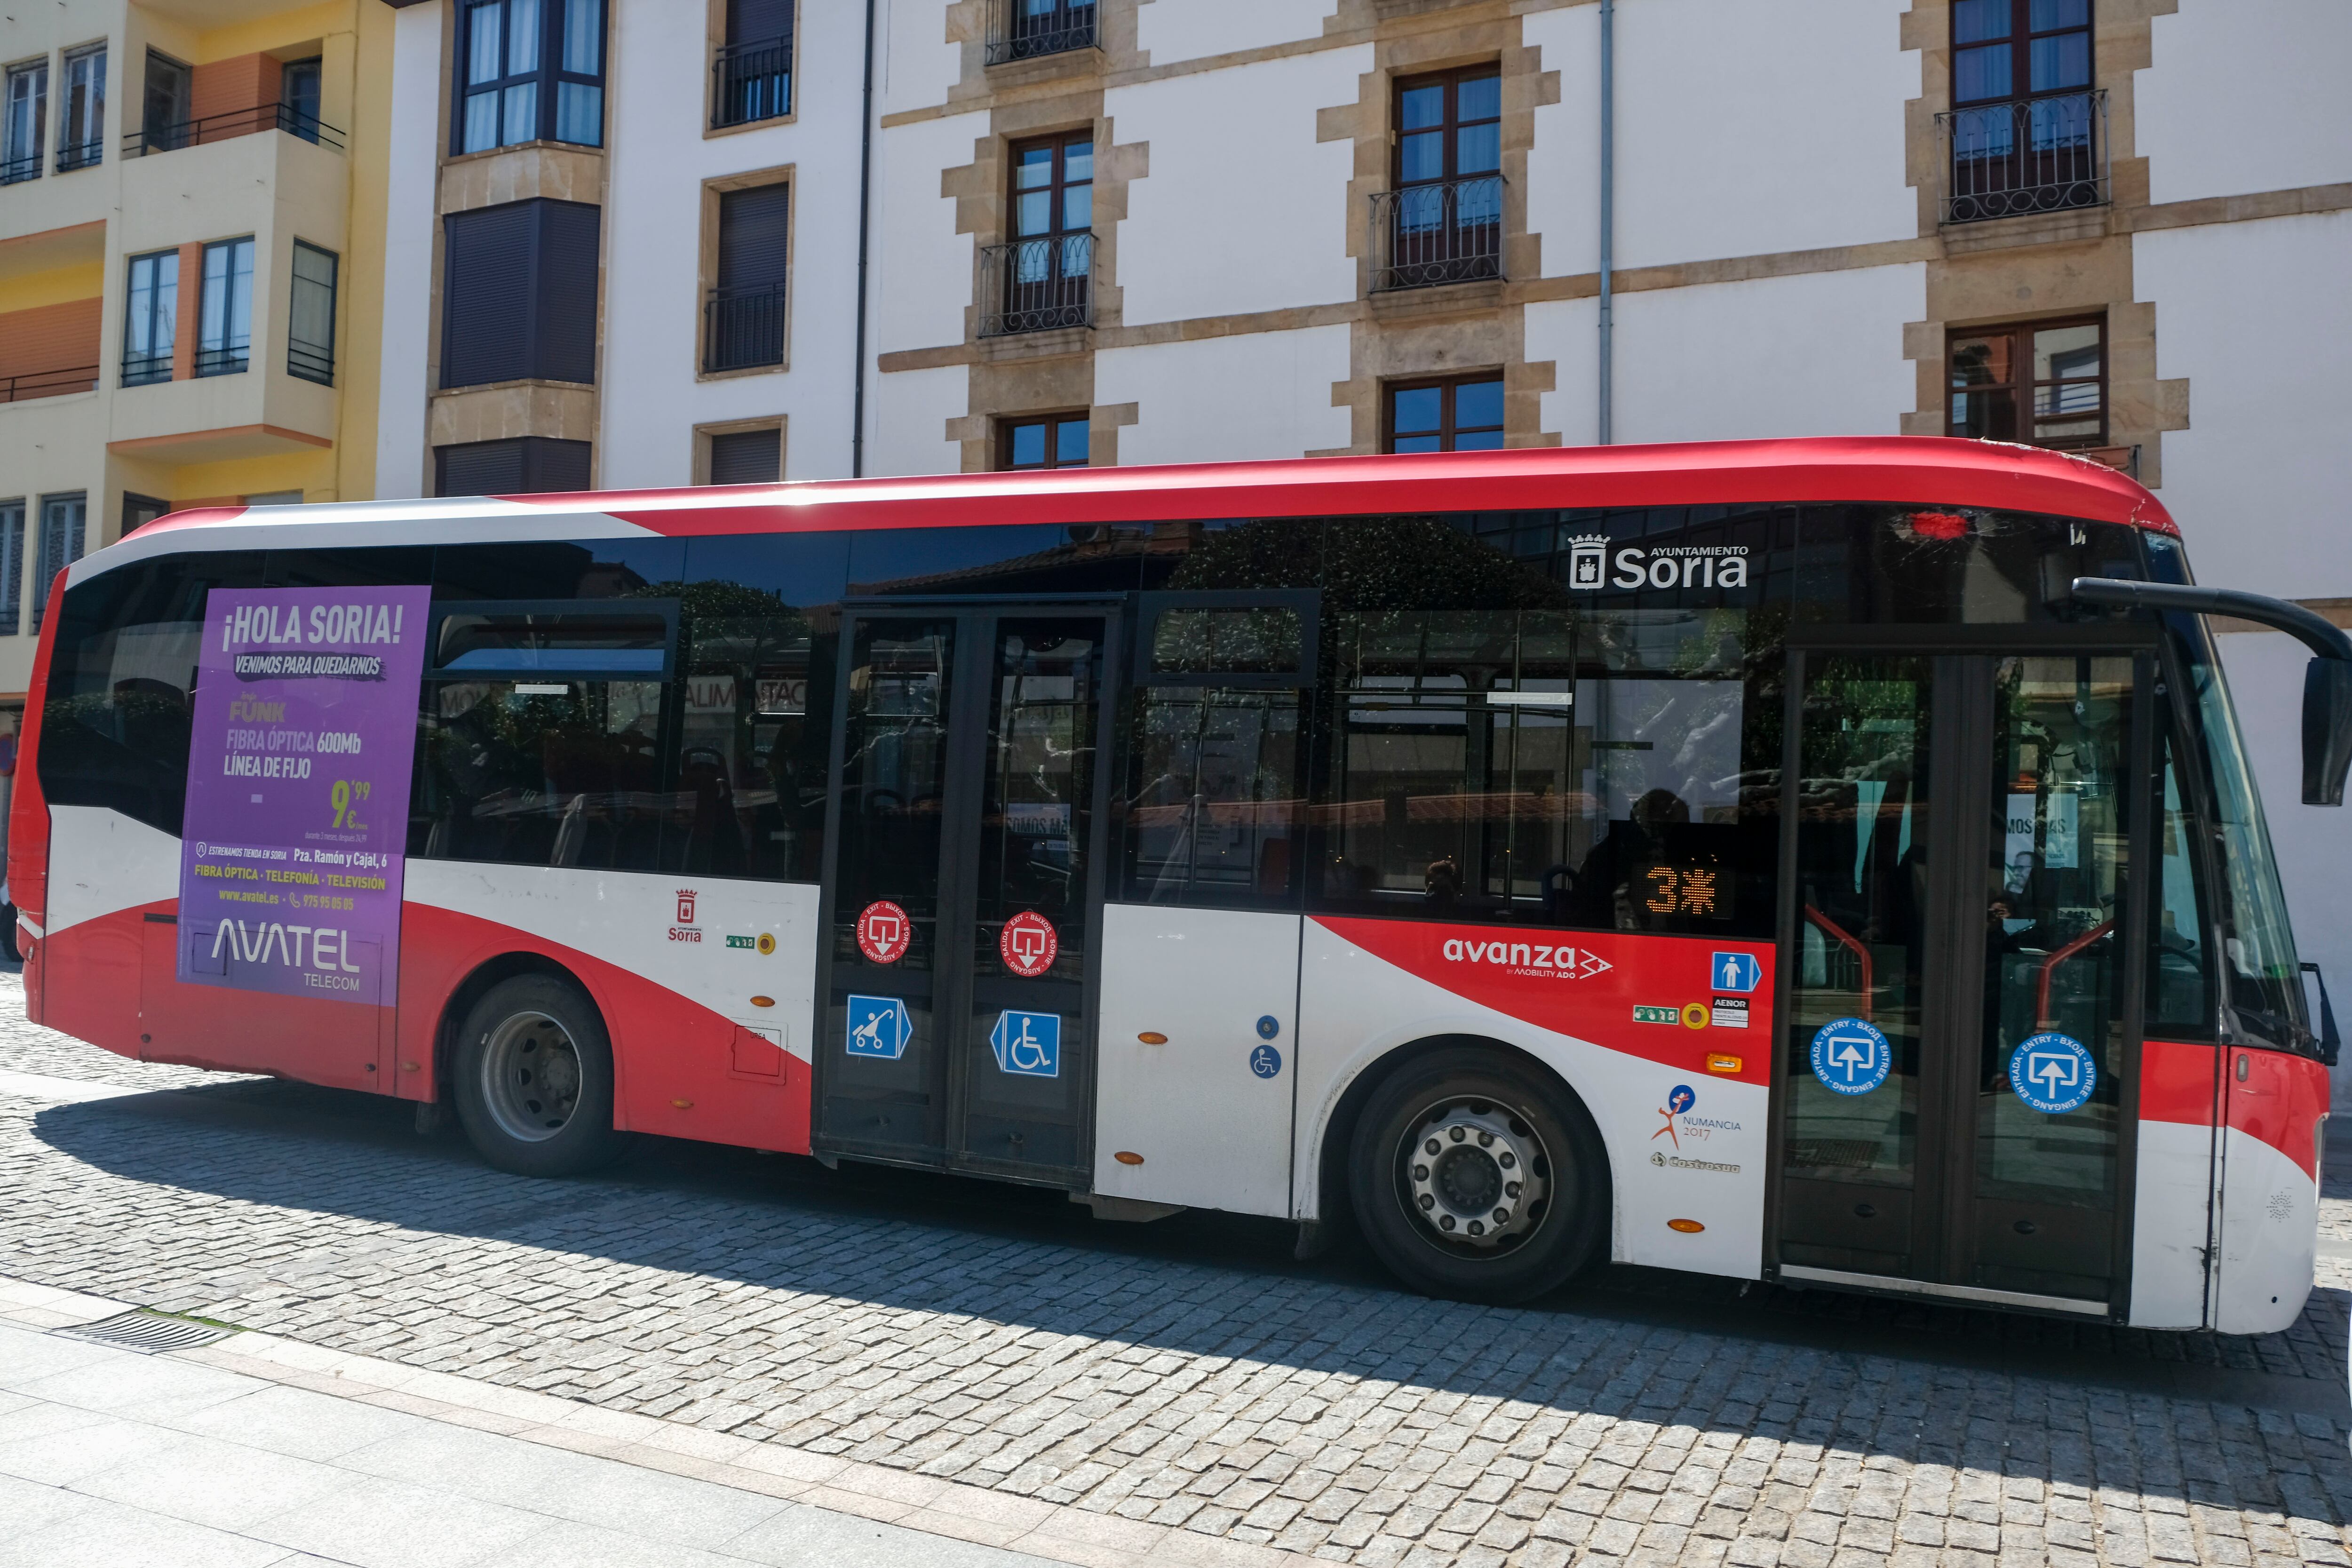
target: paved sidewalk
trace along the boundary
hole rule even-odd
[[[0,1323],[0,1564],[11,1568],[243,1568],[327,1563],[382,1568],[730,1568],[733,1565],[874,1564],[887,1568],[1045,1568],[1045,1561],[685,1476],[668,1474],[245,1375],[178,1354],[149,1355]]]

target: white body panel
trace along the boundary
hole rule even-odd
[[[2214,1135],[2209,1125],[2145,1120],[2138,1121],[2128,1322],[2138,1328],[2193,1329],[2203,1326],[2208,1313],[2206,1253],[2209,1248]]]
[[[1390,964],[1309,920],[1302,950],[1297,1065],[1298,1138],[1293,1174],[1299,1217],[1318,1218],[1320,1141],[1341,1095],[1362,1069],[1394,1047],[1438,1035],[1465,1034],[1495,1038],[1525,1050],[1555,1070],[1580,1097],[1597,1124],[1610,1157],[1613,1205],[1612,1258],[1621,1261],[1750,1279],[1760,1275],[1769,1089],[1666,1067],[1541,1027],[1479,1005]],[[1694,1089],[1697,1101],[1667,1134],[1667,1097],[1678,1083]],[[1706,1228],[1691,1235],[1668,1228],[1669,1219],[1696,1220]],[[1692,1163],[1682,1167],[1651,1163],[1652,1154]]]
[[[1104,92],[1113,144],[1150,143],[1150,174],[1129,187],[1127,216],[1118,224],[1118,275],[1126,325],[1350,301],[1357,290],[1357,263],[1346,251],[1348,186],[1356,153],[1348,141],[1318,142],[1318,109],[1358,101],[1361,74],[1374,68],[1373,49],[1363,45],[1268,60],[1214,72],[1190,73]],[[1207,212],[1237,255],[1247,252],[1248,266],[1204,265],[1202,225]]]
[[[2294,1160],[2272,1146],[2232,1128],[2224,1131],[2221,1204],[2222,1229],[2214,1327],[2224,1333],[2252,1334],[2284,1331],[2299,1318],[2315,1279],[2316,1184]]]
[[[1123,465],[1188,461],[1277,458],[1348,446],[1351,416],[1346,408],[1332,406],[1332,385],[1349,376],[1350,328],[1340,324],[1290,331],[1244,334],[1100,351],[1096,358],[1096,404],[1136,403],[1139,420],[1119,434],[1119,458]]]
[[[813,884],[735,880],[687,876],[412,859],[406,865],[405,902],[449,910],[532,934],[654,981],[666,989],[769,1037],[806,1063],[812,1057],[818,891]],[[772,953],[727,944],[730,934],[756,938],[763,932],[776,938]],[[677,921],[681,889],[696,893],[692,925]],[[757,1006],[754,995],[771,997],[773,1006]]]
[[[1288,1215],[1300,916],[1111,903],[1104,907],[1094,1190],[1102,1194],[1276,1216]],[[1254,1072],[1250,1059],[1263,1043],[1280,1054],[1282,1068],[1269,1077]],[[1277,1020],[1275,1037],[1263,1042],[1256,1025],[1265,1016]],[[1121,1151],[1144,1155],[1142,1165],[1123,1163],[1115,1157]],[[1146,1031],[1166,1036],[1166,1044],[1149,1045],[1138,1038]]]
[[[2181,0],[2178,9],[2151,19],[2151,64],[2135,74],[2133,113],[2135,151],[2147,160],[2150,198],[2162,203],[2352,182],[2352,118],[2343,111],[2342,64],[2352,58],[2352,8],[2336,0]],[[2260,353],[2248,350],[2249,367],[2264,363]]]
[[[122,910],[178,898],[180,839],[106,807],[50,805],[48,898],[44,929],[50,936],[83,922]]]

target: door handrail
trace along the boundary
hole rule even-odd
[[[2036,997],[2036,1026],[2039,1031],[2054,1027],[2055,1020],[2051,1009],[2050,994],[2055,968],[2114,931],[2115,921],[2110,919],[2054,951],[2041,964],[2038,973]]]
[[[1874,974],[1873,961],[1867,947],[1832,921],[1809,901],[1803,907],[1804,917],[1853,953],[1860,963],[1861,1005],[1858,1016],[1864,1023],[1872,1023],[1872,999],[1874,993]]]

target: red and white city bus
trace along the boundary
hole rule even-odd
[[[2311,1288],[2332,1020],[2316,1034],[2247,761],[2200,608],[2274,620],[2314,644],[2306,790],[2340,799],[2352,643],[2294,606],[2193,588],[2173,521],[2131,479],[2074,457],[1957,440],[1872,438],[1484,453],[194,511],[157,522],[68,568],[47,599],[14,805],[9,866],[33,1018],[113,1051],[452,1105],[485,1159],[514,1173],[574,1173],[645,1132],[1059,1186],[1113,1218],[1194,1207],[1357,1228],[1398,1277],[1431,1292],[1524,1300],[1597,1259],[2159,1326],[2262,1332],[2293,1321]],[[335,656],[397,711],[394,731],[305,732],[269,701],[236,637],[289,638],[345,598],[351,628],[418,627],[413,669]],[[408,804],[386,858],[396,933],[316,926],[386,879],[314,874],[359,785],[329,779],[337,746]],[[321,759],[268,773],[205,728],[226,710]],[[226,773],[252,815],[236,843],[196,841]],[[249,916],[179,930],[194,895],[247,900]]]

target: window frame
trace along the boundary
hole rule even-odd
[[[141,142],[146,149],[155,151],[169,150],[183,144],[173,133],[194,120],[194,67],[151,46],[146,49],[141,100]],[[169,95],[168,112],[159,116],[156,112],[159,67],[177,74],[176,90]]]
[[[334,384],[337,325],[336,314],[339,305],[340,254],[297,237],[293,242],[293,263],[289,272],[288,320],[287,374],[330,387]],[[326,341],[323,345],[308,342],[299,335],[297,316],[306,288],[325,289]],[[305,251],[325,259],[329,274],[323,285],[302,275],[300,265]]]
[[[18,636],[23,631],[22,606],[26,572],[25,555],[28,517],[33,504],[29,497],[17,497],[0,501],[0,637]]]
[[[1433,388],[1440,391],[1439,452],[1500,449],[1508,440],[1507,381],[1500,370],[1434,377],[1422,377],[1384,383],[1381,389],[1381,452],[1393,455],[1397,452],[1396,402],[1399,394]],[[1504,439],[1495,447],[1461,448],[1454,444],[1463,428],[1455,423],[1456,395],[1462,385],[1500,383],[1505,385],[1505,417],[1501,425],[1467,426],[1470,434],[1498,433]]]
[[[109,46],[104,40],[64,51],[60,57],[59,90],[56,95],[57,125],[54,157],[58,174],[95,166],[102,162]],[[68,141],[68,129],[76,115],[76,85],[72,79],[75,68],[95,62],[93,79],[83,86],[82,106],[88,110],[89,135],[80,141]]]
[[[51,62],[46,55],[37,58],[14,62],[0,71],[0,132],[5,132],[5,144],[0,144],[0,184],[11,184],[39,177],[44,174],[48,132],[48,112]],[[17,81],[31,80],[24,122],[28,128],[30,151],[19,147],[16,132]]]
[[[603,148],[610,21],[606,0],[458,0],[450,98],[449,156],[455,157],[489,153],[538,142]],[[500,75],[477,83],[469,79],[469,67],[479,15],[495,7],[499,12]],[[597,68],[592,72],[575,71],[563,65],[573,8],[593,9]],[[566,85],[596,94],[595,139],[587,142],[562,135],[562,100]],[[521,72],[509,69],[513,43],[507,26],[518,3],[532,5],[536,13],[537,48],[533,65]],[[472,99],[493,98],[497,120],[491,142],[480,147],[467,146],[468,106]],[[527,84],[534,89],[529,135],[509,136],[505,114],[508,92]]]
[[[39,631],[46,610],[46,584],[54,579],[58,572],[81,558],[88,546],[88,491],[45,493],[38,498],[38,533],[35,541],[36,559],[30,630]],[[62,560],[51,558],[51,508],[71,505],[80,508],[78,521],[71,534],[63,540]]]
[[[1965,100],[1958,96],[1960,53],[1996,47],[2000,40],[1986,39],[1963,44],[1958,37],[1960,16],[1958,5],[1951,6],[1947,35],[1952,59],[1954,110],[1970,109],[2090,92],[2097,89],[2096,0],[2085,0],[2085,21],[2081,25],[2032,31],[2032,0],[2006,0],[2011,9],[2011,25],[2005,37],[2011,50],[2010,91]],[[2085,79],[2082,84],[2035,90],[2032,86],[2032,45],[2036,41],[2072,34],[2083,35],[2086,55]]]
[[[2053,451],[2080,451],[2104,448],[2112,444],[2109,342],[2104,312],[1998,324],[1981,328],[1947,328],[1944,358],[1946,436],[1966,439],[2006,440]],[[2033,337],[2037,332],[2089,325],[2098,329],[2099,374],[2097,377],[2099,429],[2095,437],[2069,437],[2045,443],[2032,434],[2040,420],[2034,410],[2034,395],[2042,385],[2056,387],[2083,378],[2059,378],[2044,382],[2032,377]],[[1955,380],[1954,353],[1960,342],[2001,337],[2011,339],[2011,376],[2006,381],[1960,386]],[[2008,436],[1979,436],[1962,427],[1953,412],[1957,397],[2003,390],[2011,393],[2016,424]],[[2053,415],[2051,423],[2063,422],[2066,416]]]
[[[1502,112],[1500,89],[1502,71],[1499,60],[1398,78],[1393,80],[1391,109],[1394,131],[1391,159],[1391,189],[1399,191],[1416,186],[1468,179],[1502,177],[1499,146]],[[1460,133],[1464,129],[1491,124],[1497,127],[1498,152],[1495,169],[1464,172],[1459,166]],[[1444,150],[1442,174],[1408,181],[1404,174],[1406,136],[1425,134],[1433,130],[1441,135]],[[1444,90],[1444,106],[1438,124],[1408,132],[1403,128],[1403,105],[1406,93],[1439,86]],[[1464,83],[1493,78],[1497,83],[1496,114],[1464,121],[1459,113],[1460,89]]]
[[[127,257],[122,352],[118,370],[119,384],[124,388],[165,383],[175,378],[180,252],[176,247]],[[171,268],[169,307],[157,308],[163,284],[152,277],[143,289],[138,276],[142,264],[159,269],[167,258]],[[145,333],[149,351],[135,361],[141,368],[134,374],[131,344],[140,334],[137,325],[142,292],[147,302]],[[158,329],[163,333],[164,346],[160,354],[153,350]]]
[[[252,345],[254,272],[257,247],[254,236],[246,236],[208,242],[203,247],[199,278],[197,337],[194,374],[197,378],[242,373],[249,369]],[[240,278],[244,324],[241,343],[232,343],[231,314],[239,303]],[[215,279],[214,257],[226,257],[220,278]],[[221,300],[217,330],[214,319],[215,301]],[[245,265],[241,275],[236,268],[240,258]],[[216,291],[216,286],[227,293],[225,301]]]
[[[1000,416],[997,422],[996,470],[1003,472],[1041,472],[1062,468],[1092,468],[1090,411],[1082,409],[1032,415]],[[1047,432],[1045,460],[1039,463],[1016,465],[1013,458],[1017,430],[1038,426]],[[1082,461],[1068,461],[1060,458],[1060,431],[1072,422],[1088,425],[1087,455]]]

